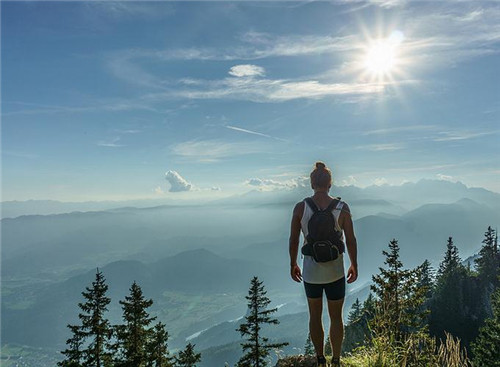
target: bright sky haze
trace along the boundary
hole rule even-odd
[[[500,192],[500,69],[500,4],[492,2],[341,1],[327,2],[2,2],[2,200],[53,199],[67,201],[176,197],[188,198],[224,196],[256,188],[271,189],[303,185],[316,160],[322,160],[334,170],[335,185],[397,184],[427,178],[451,180]]]

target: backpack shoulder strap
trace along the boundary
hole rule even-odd
[[[338,198],[334,198],[330,203],[326,209],[325,210],[325,211],[330,212],[334,209],[333,208],[337,206],[340,201]]]
[[[311,197],[308,197],[304,199],[305,201],[313,211],[315,213],[319,211],[319,209],[314,202]]]

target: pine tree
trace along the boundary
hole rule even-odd
[[[147,351],[148,342],[152,331],[148,327],[157,317],[150,317],[147,310],[154,302],[150,299],[145,299],[141,287],[134,281],[130,289],[130,294],[118,302],[122,305],[124,324],[116,326],[117,336],[117,342],[119,350],[119,355],[116,362],[116,366],[137,367],[145,366],[148,360]]]
[[[103,315],[108,311],[107,307],[111,300],[106,295],[108,288],[103,273],[97,269],[95,279],[92,283],[92,287],[86,287],[86,291],[82,292],[85,301],[77,304],[81,310],[78,316],[82,325],[67,325],[74,334],[67,342],[69,348],[63,352],[68,358],[59,365],[68,366],[89,366],[102,367],[109,366],[111,359],[111,351],[112,347],[111,340],[113,332],[108,319]],[[86,347],[82,349],[84,343]]]
[[[498,288],[492,295],[491,304],[492,302],[493,317],[486,320],[485,324],[480,329],[478,337],[472,345],[472,349],[474,357],[474,366],[483,366],[500,367],[500,288]]]
[[[418,286],[420,287],[424,287],[428,290],[426,294],[426,298],[431,298],[434,288],[435,284],[434,283],[434,271],[429,261],[427,259],[419,266],[420,276],[420,277],[418,281]]]
[[[173,358],[169,355],[168,346],[168,342],[169,334],[165,329],[165,325],[159,321],[153,328],[151,338],[147,345],[148,363],[148,367],[171,367]]]
[[[480,278],[487,287],[491,285],[496,288],[500,283],[498,280],[500,265],[500,255],[498,250],[497,237],[496,231],[489,226],[485,233],[485,237],[482,242],[484,244],[479,253],[479,257],[475,260],[476,268]]]
[[[324,347],[324,355],[327,356],[331,356],[332,354],[332,350],[331,343],[329,335],[327,335],[327,336]]]
[[[444,259],[440,264],[438,271],[438,276],[442,277],[454,272],[456,269],[461,267],[461,263],[457,247],[454,245],[452,237],[448,237],[447,248]]]
[[[402,263],[399,259],[399,247],[397,239],[393,239],[389,244],[389,252],[384,250],[383,253],[386,257],[385,263],[388,268],[379,268],[380,274],[374,275],[373,280],[374,284],[370,287],[377,297],[375,304],[375,318],[372,323],[374,330],[377,335],[382,335],[393,338],[397,342],[401,342],[405,340],[409,333],[419,332],[424,326],[423,321],[425,314],[422,309],[422,305],[425,300],[425,293],[428,288],[419,286],[419,279],[421,275],[420,269],[410,270],[404,269]]]
[[[310,333],[308,333],[308,338],[307,336],[306,342],[304,348],[304,355],[315,355],[315,350],[311,340]]]
[[[436,280],[434,293],[430,303],[429,328],[431,335],[436,336],[440,340],[446,340],[445,331],[450,333],[456,337],[460,338],[464,345],[468,346],[471,340],[473,340],[477,334],[479,325],[485,317],[483,312],[480,307],[482,295],[481,287],[478,286],[476,277],[463,266],[457,249],[451,237],[448,240],[443,261],[441,263]]]
[[[358,298],[357,297],[351,308],[351,310],[348,315],[348,324],[352,324],[358,322],[360,318],[362,315],[362,306]]]
[[[179,351],[178,356],[175,357],[175,367],[196,367],[196,363],[200,362],[201,360],[201,354],[199,353],[195,353],[194,349],[194,345],[190,343],[189,342],[183,351]]]
[[[67,327],[72,331],[72,337],[67,340],[66,343],[69,347],[61,353],[67,357],[62,361],[58,362],[57,365],[63,367],[81,367],[81,362],[83,358],[83,354],[82,350],[85,337],[85,333],[81,330],[81,326],[77,325],[72,325],[68,324]]]
[[[268,343],[268,338],[261,336],[261,329],[264,324],[279,324],[278,320],[271,317],[270,315],[278,310],[277,308],[267,309],[267,306],[271,303],[270,299],[266,296],[267,292],[264,288],[263,282],[255,276],[251,281],[251,285],[249,291],[248,296],[244,297],[248,300],[248,313],[245,318],[246,322],[241,324],[237,331],[239,331],[242,337],[247,337],[247,341],[241,344],[244,354],[238,362],[238,367],[266,367],[266,357],[269,355],[270,349],[279,348],[288,345],[288,343]]]

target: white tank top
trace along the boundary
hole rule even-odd
[[[303,265],[302,276],[304,281],[308,283],[319,284],[329,283],[340,279],[345,276],[344,272],[343,253],[341,253],[337,259],[327,262],[319,263],[314,260],[312,256],[303,255]],[[314,212],[304,200],[304,211],[301,220],[301,227],[304,239],[304,246],[306,243],[306,238],[308,234],[308,222]],[[335,225],[337,230],[342,231],[338,223],[340,215],[344,202],[340,200],[336,207],[332,210],[335,220]],[[345,243],[343,231],[342,233],[342,239]]]

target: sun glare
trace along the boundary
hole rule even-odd
[[[361,61],[364,69],[364,75],[368,75],[372,81],[375,80],[382,82],[388,79],[391,80],[394,74],[398,72],[398,66],[400,66],[400,58],[401,44],[405,37],[401,31],[395,30],[387,38],[373,39],[368,41],[364,48],[364,54]]]

